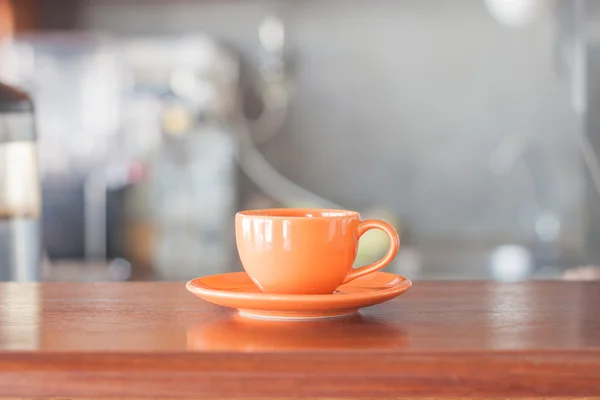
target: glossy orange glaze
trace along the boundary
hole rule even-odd
[[[346,316],[354,314],[361,308],[370,306],[390,300],[407,291],[412,285],[411,281],[406,278],[394,274],[379,272],[372,273],[349,282],[338,287],[335,294],[283,294],[261,293],[245,272],[237,272],[210,276],[194,279],[187,284],[188,290],[197,296],[215,304],[238,309],[242,315],[249,317],[276,319],[317,319]]]
[[[307,294],[331,294],[341,284],[381,269],[390,263],[397,253],[399,246],[399,237],[393,227],[383,221],[373,220],[361,221],[359,213],[352,211],[317,209],[271,209],[239,212],[236,216],[235,223],[237,248],[243,267],[254,282],[264,293]],[[379,261],[367,266],[352,270],[352,266],[356,258],[359,237],[367,231],[376,228],[383,230],[390,239],[390,248],[386,255]]]

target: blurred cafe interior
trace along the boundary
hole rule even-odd
[[[233,215],[241,209],[280,207],[348,208],[393,223],[402,238],[401,251],[389,269],[414,279],[491,279],[499,281],[594,278],[600,261],[600,115],[594,107],[600,100],[600,40],[596,44],[596,22],[600,23],[600,2],[593,0],[401,0],[11,0],[0,0],[0,82],[23,90],[32,98],[40,197],[39,214],[0,216],[0,246],[10,247],[9,235],[41,236],[41,280],[99,281],[116,280],[185,280],[204,275],[240,270],[233,229]],[[389,245],[383,232],[368,232],[361,241],[356,266],[380,258]],[[0,143],[0,166],[8,171],[16,159],[5,142]]]

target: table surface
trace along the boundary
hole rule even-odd
[[[600,282],[536,282],[505,284],[485,282],[416,282],[409,292],[387,303],[362,310],[360,316],[317,322],[282,322],[250,320],[197,298],[186,291],[183,283],[84,283],[0,284],[0,396],[27,397],[93,396],[116,397],[172,397],[349,396],[357,397],[426,396],[579,396],[600,395]]]

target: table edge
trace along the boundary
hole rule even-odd
[[[245,397],[277,396],[327,397],[443,395],[454,396],[600,396],[600,349],[587,350],[542,351],[440,352],[375,353],[371,352],[269,353],[203,353],[181,352],[149,353],[49,352],[0,352],[0,396],[27,397],[85,397],[89,396],[118,397]]]

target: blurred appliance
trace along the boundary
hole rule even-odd
[[[37,148],[34,119],[33,105],[28,95],[12,87],[0,83],[0,281],[38,281],[40,274],[40,256],[41,252],[40,233],[40,188],[37,159]]]
[[[269,140],[282,129],[287,115],[289,91],[284,49],[285,39],[283,23],[275,17],[268,17],[258,26],[259,56],[258,74],[243,74],[249,81],[241,82],[241,64],[236,54],[212,39],[203,35],[117,40],[95,36],[64,34],[17,37],[12,48],[13,81],[30,91],[39,107],[40,153],[44,202],[44,244],[51,259],[63,258],[108,261],[110,271],[115,268],[115,279],[126,279],[132,275],[148,279],[181,280],[238,268],[232,226],[238,200],[236,164],[265,195],[282,207],[306,206],[344,208],[292,182],[273,168],[259,150],[257,143]],[[371,254],[387,247],[385,236],[363,241],[359,253]],[[247,90],[255,90],[260,112],[252,121],[246,114]]]
[[[105,188],[97,178],[107,158],[108,144],[118,133],[120,102],[120,68],[114,45],[111,41],[93,36],[60,34],[16,36],[0,63],[11,66],[5,78],[28,91],[34,100],[36,107],[36,119],[39,137],[39,155],[43,202],[42,232],[44,247],[50,259],[65,259],[102,258],[104,245]]]
[[[219,273],[231,269],[235,254],[233,243],[232,219],[236,209],[237,195],[235,153],[235,138],[228,128],[230,118],[239,98],[238,62],[235,56],[210,38],[200,35],[191,35],[179,39],[159,38],[134,39],[123,43],[122,54],[127,82],[123,103],[124,117],[122,142],[119,146],[121,160],[132,160],[139,166],[143,176],[137,185],[129,185],[123,194],[125,241],[129,250],[125,257],[139,264],[151,264],[156,278],[166,280],[185,280],[200,275]]]
[[[234,254],[230,229],[236,201],[235,137],[228,132],[228,120],[239,98],[238,61],[232,54],[209,38],[199,35],[170,38],[154,38],[123,40],[77,34],[46,34],[16,37],[9,52],[12,66],[10,80],[31,92],[39,111],[37,116],[40,140],[40,157],[44,203],[43,237],[49,258],[108,261],[108,267],[115,279],[127,279],[130,273],[162,279],[184,279],[229,269]]]

